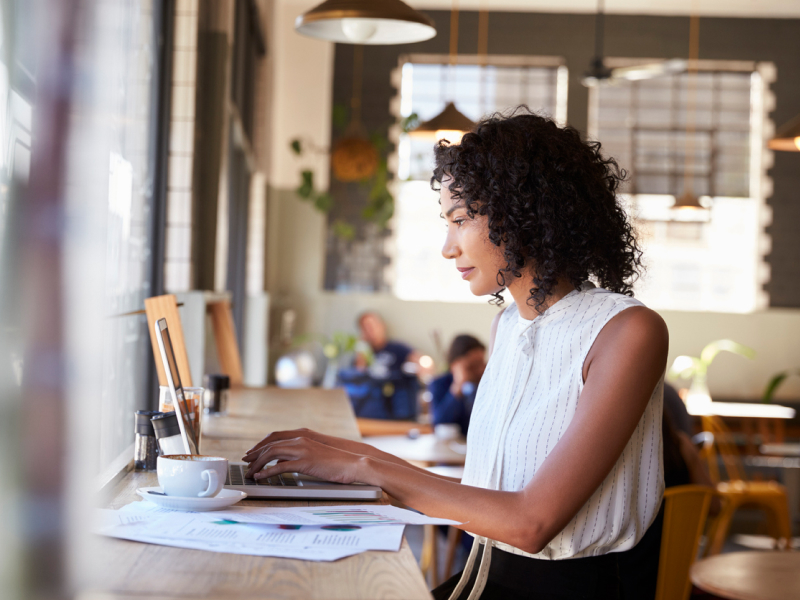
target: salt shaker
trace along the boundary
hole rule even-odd
[[[160,413],[152,418],[151,421],[160,450],[161,455],[185,454],[186,450],[180,433],[180,429],[176,413],[174,412]]]
[[[138,471],[156,471],[158,452],[158,447],[153,426],[151,422],[151,418],[162,413],[155,411],[150,411],[138,410],[135,415],[134,469]]]
[[[204,379],[204,410],[206,414],[217,415],[222,415],[226,413],[230,382],[229,376],[220,374],[207,374]]]

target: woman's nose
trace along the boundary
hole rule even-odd
[[[448,231],[442,250],[442,254],[444,258],[449,259],[453,259],[457,258],[460,254],[460,250],[457,244],[452,235]]]

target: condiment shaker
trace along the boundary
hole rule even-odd
[[[135,415],[134,467],[138,471],[155,471],[156,469],[158,454],[158,447],[153,426],[151,422],[151,418],[162,413],[155,411],[150,411],[138,410]]]
[[[186,450],[180,433],[180,429],[176,413],[174,411],[156,415],[151,420],[160,449],[161,455],[185,454]]]

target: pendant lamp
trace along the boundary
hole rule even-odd
[[[434,23],[429,17],[415,10],[400,0],[327,0],[311,10],[297,17],[295,27],[297,32],[310,37],[340,43],[378,45],[401,44],[419,42],[433,38],[436,34]]]
[[[443,111],[431,119],[422,123],[409,134],[415,137],[431,137],[437,140],[448,138],[452,143],[457,143],[463,135],[474,127],[475,123],[458,110],[453,102],[448,102]]]
[[[475,127],[475,123],[457,109],[453,101],[448,101],[442,112],[428,121],[423,122],[410,132],[409,135],[416,138],[430,138],[436,141],[446,139],[451,143],[455,144],[459,143],[464,134]],[[457,0],[454,0],[451,12],[450,39],[450,77],[456,65],[458,42],[458,13]]]
[[[773,150],[782,151],[800,152],[800,115],[797,116],[777,130],[776,134],[768,143],[768,148]]]
[[[689,54],[687,119],[684,176],[684,187],[682,195],[677,197],[672,207],[673,210],[683,213],[689,211],[704,215],[708,218],[708,208],[699,203],[699,199],[693,192],[693,180],[692,163],[695,158],[695,152],[694,137],[696,130],[695,114],[696,110],[697,65],[699,56],[699,15],[695,13],[690,16],[690,43]]]

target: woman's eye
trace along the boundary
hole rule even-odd
[[[457,219],[453,221],[459,228],[464,223],[465,219]]]

